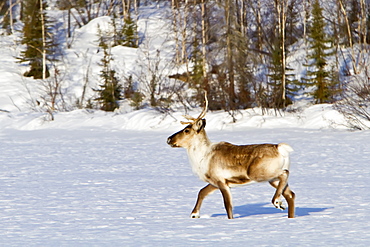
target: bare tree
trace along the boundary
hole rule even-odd
[[[7,24],[7,30],[8,34],[13,34],[14,32],[14,10],[17,5],[20,5],[21,1],[22,0],[3,0],[0,5],[0,9],[1,11],[6,10],[3,17],[3,29]]]
[[[40,93],[39,99],[35,100],[40,110],[46,112],[49,116],[51,121],[55,120],[54,119],[54,115],[55,111],[66,111],[72,109],[68,105],[64,98],[63,88],[64,82],[64,75],[58,68],[56,64],[52,65],[51,75],[49,78],[41,80],[40,88],[41,95]]]
[[[281,64],[282,62],[281,69],[282,69],[281,74],[281,82],[282,94],[281,92],[282,107],[285,108],[286,106],[286,50],[285,52],[286,46],[286,41],[285,37],[286,29],[286,15],[287,9],[285,0],[275,0],[275,4],[277,13],[278,25],[278,37],[280,38],[280,42],[279,43],[281,47]]]
[[[368,67],[362,75],[353,76],[354,80],[348,86],[342,97],[343,99],[335,104],[336,109],[338,110],[346,117],[349,127],[360,130],[370,129],[370,71]]]
[[[344,5],[343,0],[338,0],[338,5],[339,3],[340,10],[344,18],[345,24],[346,22],[346,27],[348,38],[348,40],[351,52],[350,55],[351,53],[352,66],[354,74],[358,74],[357,64],[355,56],[355,52],[354,50],[352,33],[351,28],[349,21],[349,17],[348,17],[346,9]]]
[[[41,21],[42,43],[42,52],[41,50],[42,56],[42,79],[46,79],[46,69],[47,71],[46,64],[46,39],[45,26],[45,22],[43,12],[44,12],[43,7],[43,3],[44,2],[40,1],[40,13],[41,13],[40,17]]]
[[[170,106],[172,102],[171,97],[174,93],[173,91],[173,87],[168,83],[169,77],[168,71],[171,71],[170,67],[172,63],[163,57],[161,55],[160,49],[153,51],[149,50],[150,44],[150,40],[146,40],[146,42],[140,47],[140,51],[142,54],[141,61],[141,71],[135,76],[140,83],[142,92],[149,101],[150,106],[156,109],[166,111]]]
[[[179,20],[180,15],[179,10],[178,1],[172,0],[171,3],[173,25],[172,25],[174,33],[175,45],[175,51],[176,53],[175,58],[176,64],[179,64],[180,62],[180,52],[179,29],[179,22],[182,20]]]

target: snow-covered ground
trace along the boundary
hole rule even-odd
[[[267,184],[257,184],[233,189],[235,220],[227,220],[220,193],[215,193],[204,200],[200,219],[189,219],[198,192],[205,184],[193,175],[184,150],[170,148],[166,143],[167,137],[182,128],[179,122],[185,112],[181,109],[165,115],[148,108],[137,111],[125,107],[114,113],[77,109],[73,102],[81,97],[86,73],[90,73],[88,97],[92,97],[92,89],[98,83],[99,65],[102,53],[97,52],[96,28],[109,24],[109,18],[101,17],[78,30],[71,49],[67,49],[62,65],[64,69],[62,90],[68,111],[59,110],[54,113],[54,122],[41,103],[37,105],[46,93],[41,82],[21,76],[29,67],[17,63],[16,58],[22,49],[12,36],[0,36],[0,163],[0,246],[248,246],[370,246],[370,186],[368,182],[370,175],[370,131],[351,132],[347,129],[345,119],[330,105],[309,105],[296,101],[292,111],[276,115],[262,115],[259,109],[244,110],[236,115],[237,122],[232,124],[232,119],[226,112],[208,112],[206,117],[210,140],[229,141],[238,144],[287,142],[293,147],[290,184],[296,195],[296,219],[287,219],[287,212],[277,210],[270,202],[275,190]],[[147,50],[152,53],[160,48],[164,62],[173,52],[172,43],[167,40],[165,13],[158,13],[157,7],[149,7],[139,15],[138,28],[144,43],[140,49],[115,47],[112,52],[119,77],[145,74],[138,65]],[[194,109],[188,114],[196,116],[200,109]],[[52,14],[56,20],[61,13],[56,12]]]
[[[209,136],[214,141],[226,140],[238,144],[273,142],[285,141],[293,146],[290,184],[296,195],[296,219],[287,219],[287,212],[278,210],[270,202],[275,190],[267,184],[258,184],[232,189],[236,219],[228,221],[223,206],[221,194],[216,192],[205,199],[200,219],[191,219],[189,216],[199,190],[205,184],[193,175],[184,149],[171,149],[166,143],[166,138],[176,129],[151,131],[119,130],[108,130],[103,127],[78,127],[26,130],[7,129],[0,132],[1,165],[0,176],[0,246],[244,246],[248,245],[269,246],[368,246],[370,242],[370,188],[369,184],[370,132],[350,132],[345,130],[292,128],[244,128],[210,131]]]

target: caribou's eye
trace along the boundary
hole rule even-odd
[[[184,132],[185,133],[187,134],[191,131],[189,129],[185,129]]]

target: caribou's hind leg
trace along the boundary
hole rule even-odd
[[[295,194],[294,192],[290,190],[289,186],[287,185],[283,193],[283,195],[286,200],[288,204],[288,218],[294,218],[295,216]]]
[[[295,205],[294,201],[295,199],[295,195],[293,191],[291,191],[289,187],[287,182],[289,174],[289,170],[285,170],[283,174],[278,177],[277,179],[270,181],[270,183],[275,189],[276,187],[276,191],[272,200],[273,205],[277,208],[279,208],[283,210],[286,209],[282,206],[282,202],[280,198],[282,194],[284,198],[285,198],[288,204],[288,218],[294,218],[295,212]]]

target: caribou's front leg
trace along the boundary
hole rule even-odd
[[[199,218],[200,216],[200,209],[203,201],[206,196],[213,192],[217,189],[216,187],[210,184],[209,184],[203,188],[199,191],[198,196],[194,209],[193,209],[191,214],[191,218]]]
[[[232,198],[229,186],[228,187],[225,183],[219,182],[217,184],[222,194],[224,201],[224,205],[229,219],[233,219],[233,213]]]

